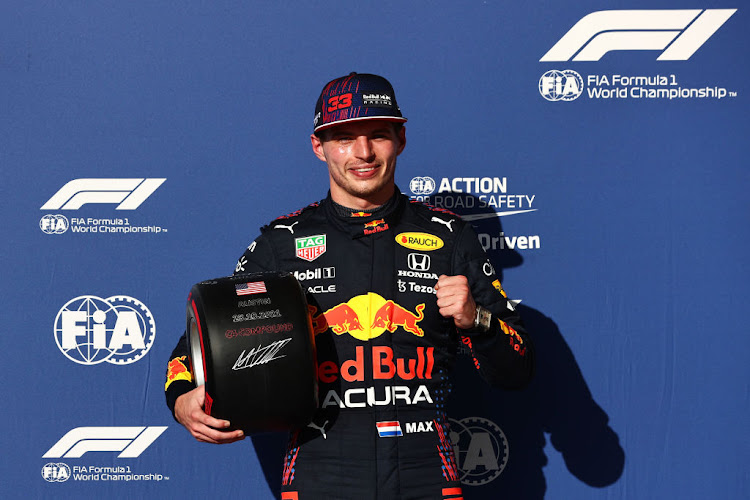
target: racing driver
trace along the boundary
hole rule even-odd
[[[471,353],[479,373],[491,384],[507,389],[520,388],[530,380],[533,370],[533,348],[520,319],[506,295],[471,226],[452,213],[416,202],[401,194],[394,181],[395,161],[406,145],[404,119],[389,81],[377,75],[352,73],[326,84],[317,102],[311,143],[314,154],[327,165],[331,188],[326,198],[267,224],[237,262],[236,272],[289,271],[301,281],[311,308],[317,348],[320,408],[310,425],[290,433],[281,481],[283,499],[457,499],[463,497],[444,408],[451,388],[449,376],[459,346]],[[228,443],[243,438],[242,431],[227,430],[229,423],[204,414],[204,387],[197,387],[184,375],[167,379],[166,399],[175,417],[199,442]],[[174,351],[171,362],[184,362],[189,351],[184,334]]]

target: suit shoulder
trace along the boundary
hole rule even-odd
[[[441,230],[450,233],[458,232],[465,224],[459,215],[446,209],[440,208],[421,201],[410,200],[407,208],[411,213],[425,223],[427,227],[430,227],[437,231]]]
[[[304,207],[285,215],[280,216],[265,225],[261,227],[261,232],[265,232],[270,229],[279,228],[279,229],[288,228],[292,234],[295,225],[304,221],[316,213],[321,204],[319,200]]]

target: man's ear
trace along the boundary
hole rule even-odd
[[[397,151],[397,155],[400,155],[403,150],[404,150],[406,143],[406,127],[402,126],[399,131],[398,134],[399,141],[400,143],[399,147]]]
[[[311,145],[313,152],[321,161],[326,162],[326,159],[323,150],[322,142],[320,138],[314,134],[311,134],[310,139],[311,141]]]

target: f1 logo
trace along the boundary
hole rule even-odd
[[[430,256],[425,254],[411,253],[408,256],[408,266],[411,270],[416,271],[428,271],[430,268]]]
[[[136,458],[158,438],[167,428],[166,426],[137,426],[133,427],[80,427],[72,429],[44,454],[42,458],[79,458],[84,454],[91,451],[121,451],[117,458]]]
[[[685,10],[622,10],[598,11],[587,15],[580,20],[539,60],[543,62],[551,62],[574,61],[599,61],[608,51],[623,50],[664,50],[656,60],[665,61],[688,60],[738,9],[687,9]]]
[[[118,203],[117,210],[135,210],[167,179],[163,178],[126,178],[114,179],[92,178],[82,178],[73,180],[67,183],[46,202],[40,209],[45,210],[76,210],[87,203]]]

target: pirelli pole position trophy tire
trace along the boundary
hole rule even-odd
[[[304,292],[292,274],[270,272],[238,275],[200,282],[192,287],[187,303],[187,328],[193,377],[197,385],[205,385],[205,412],[213,417],[230,420],[232,429],[242,429],[246,434],[291,429],[304,426],[311,421],[318,404],[315,347],[311,321]]]

